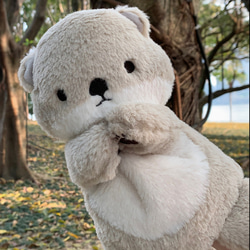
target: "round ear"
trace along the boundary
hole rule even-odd
[[[18,75],[21,86],[23,87],[25,91],[30,93],[34,89],[33,74],[33,67],[34,57],[36,49],[34,48],[29,51],[29,52],[23,59],[21,62],[18,72]]]
[[[141,34],[142,33],[144,37],[149,37],[150,28],[150,24],[147,15],[136,7],[120,6],[116,7],[116,9],[119,13],[127,18],[133,22],[137,27]]]

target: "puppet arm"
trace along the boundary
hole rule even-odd
[[[107,117],[108,125],[109,130],[113,137],[117,137],[121,143],[128,144],[137,145],[135,144],[146,146],[153,145],[158,146],[162,143],[171,142],[175,137],[175,133],[177,133],[178,129],[181,125],[178,119],[170,109],[162,105],[150,104],[145,104],[138,103],[134,104],[128,104],[120,106],[114,109]]]
[[[65,149],[65,154],[67,165],[69,172],[71,178],[74,183],[83,188],[89,186],[95,185],[113,179],[116,175],[116,169],[120,162],[120,158],[118,154],[118,143],[113,139],[111,139],[107,130],[107,122],[101,122],[100,124],[94,125],[89,129],[79,136],[71,140],[66,144]]]

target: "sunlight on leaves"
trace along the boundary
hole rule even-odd
[[[40,186],[28,181],[17,181],[19,182],[7,181],[1,182],[0,189],[0,249],[36,249],[40,250],[49,249],[67,249],[71,250],[82,249],[87,249],[102,250],[100,242],[97,237],[94,224],[86,210],[82,193],[70,180],[68,174],[63,152],[64,146],[59,147],[60,144],[56,143],[41,132],[37,125],[33,125],[29,128],[30,134],[28,139],[39,143],[39,145],[33,147],[29,144],[29,157],[38,159],[35,161],[30,161],[29,166],[35,173],[39,173],[43,176],[46,174],[49,178],[44,180]],[[227,126],[223,124],[205,124],[203,132],[205,135],[225,152],[240,162],[248,157],[249,153],[249,131],[247,126],[242,126],[231,124]],[[53,158],[53,151],[55,155]]]

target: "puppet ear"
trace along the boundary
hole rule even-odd
[[[150,24],[147,15],[136,7],[120,6],[119,5],[116,9],[119,13],[127,18],[133,22],[137,27],[141,34],[142,33],[144,37],[149,37],[150,28]]]
[[[23,87],[25,91],[30,93],[34,89],[33,74],[33,66],[35,53],[36,49],[34,48],[29,51],[29,52],[23,59],[21,62],[18,72],[18,76],[20,81],[21,86]]]

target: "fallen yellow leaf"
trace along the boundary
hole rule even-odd
[[[13,238],[21,238],[21,235],[17,234],[16,234],[11,237]]]
[[[14,228],[18,222],[17,220],[13,220],[12,225]]]
[[[75,234],[70,232],[66,232],[69,233],[67,234],[77,239],[80,238]]]
[[[43,190],[44,194],[46,195],[50,195],[51,194],[51,190],[45,189],[47,190]]]
[[[40,207],[41,208],[65,208],[66,206],[66,204],[61,202],[53,202],[49,203],[45,202],[41,204]]]
[[[63,241],[65,242],[70,239],[70,236],[66,237]]]
[[[91,226],[87,223],[85,222],[83,225],[84,230],[87,230],[91,228]]]
[[[28,194],[29,193],[33,192],[34,188],[32,187],[28,187],[27,190]]]

